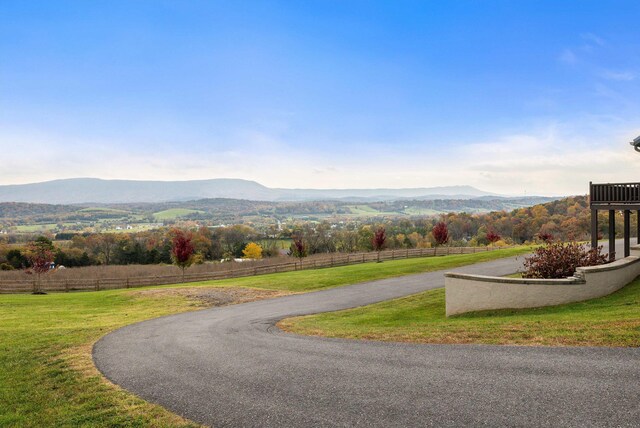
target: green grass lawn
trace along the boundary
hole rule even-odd
[[[187,422],[157,406],[145,402],[105,381],[91,363],[91,346],[102,336],[124,325],[164,315],[198,309],[203,307],[184,297],[167,294],[152,297],[141,295],[139,289],[70,293],[57,293],[39,296],[29,295],[0,295],[0,426],[21,427],[61,426],[68,427],[152,426],[157,427],[190,426]],[[248,287],[299,292],[315,290],[400,275],[441,269],[525,253],[529,248],[519,248],[467,255],[457,255],[362,264],[328,269],[309,270],[226,280],[148,288],[144,290],[184,287]]]
[[[473,254],[418,258],[414,258],[376,263],[368,263],[332,268],[305,270],[232,279],[215,282],[219,286],[248,287],[296,292],[312,291],[373,280],[444,269],[483,262],[505,257],[517,256],[531,252],[533,247],[525,246],[510,248]],[[189,284],[211,284],[209,282]]]
[[[640,347],[640,277],[630,285],[609,296],[583,302],[536,309],[504,310],[485,311],[445,318],[445,289],[436,289],[411,296],[355,309],[283,320],[279,325],[283,329],[301,334],[344,338],[425,343],[468,343],[569,346],[607,346]]]
[[[21,295],[1,295],[0,301],[0,426],[20,427],[61,426],[149,426],[152,421],[158,426],[188,426],[186,422],[158,406],[149,404],[105,382],[93,366],[91,358],[91,345],[104,334],[117,328],[137,321],[192,309],[186,299],[151,299],[133,298],[130,293],[115,291],[47,295],[43,296]]]

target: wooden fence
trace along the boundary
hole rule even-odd
[[[21,293],[37,291],[67,292],[72,291],[95,291],[192,282],[226,279],[299,270],[342,266],[370,262],[392,260],[420,257],[429,257],[456,254],[470,254],[497,250],[501,247],[437,247],[415,249],[387,250],[378,252],[348,253],[335,253],[310,257],[282,263],[221,271],[191,274],[179,275],[171,275],[117,278],[51,279],[42,280],[39,285],[36,277],[20,280],[0,280],[0,293]]]

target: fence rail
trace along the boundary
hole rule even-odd
[[[318,255],[304,259],[275,264],[213,272],[199,273],[180,275],[162,275],[138,277],[116,278],[52,279],[42,280],[39,285],[36,277],[22,280],[0,280],[0,293],[21,293],[37,291],[67,292],[74,291],[95,291],[172,284],[226,279],[299,270],[342,266],[369,262],[401,259],[459,254],[470,254],[498,250],[502,247],[437,247],[430,248],[387,250],[379,252],[346,253],[335,253],[324,255]]]
[[[631,203],[636,204],[640,203],[640,183],[618,183],[596,184],[591,183],[590,186],[590,200],[591,204],[621,203],[619,204]]]

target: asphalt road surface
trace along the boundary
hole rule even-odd
[[[141,397],[197,422],[217,427],[406,426],[461,426],[640,427],[640,349],[610,348],[567,348],[466,345],[418,345],[315,338],[283,333],[273,325],[282,318],[360,306],[444,286],[443,272],[432,272],[268,300],[165,317],[128,326],[105,336],[94,347],[94,362],[110,380]],[[506,259],[460,268],[453,271],[495,275],[513,273],[521,260]]]

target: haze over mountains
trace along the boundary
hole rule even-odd
[[[21,202],[55,204],[78,204],[89,203],[108,204],[117,203],[186,201],[210,198],[223,198],[244,199],[258,201],[301,201],[324,200],[361,201],[389,201],[407,199],[432,200],[441,199],[472,199],[482,197],[500,198],[501,196],[469,186],[455,186],[420,188],[388,189],[293,189],[269,188],[253,181],[238,179],[221,179],[178,181],[155,181],[109,180],[90,178],[74,178],[37,183],[16,185],[0,185],[0,202]]]

